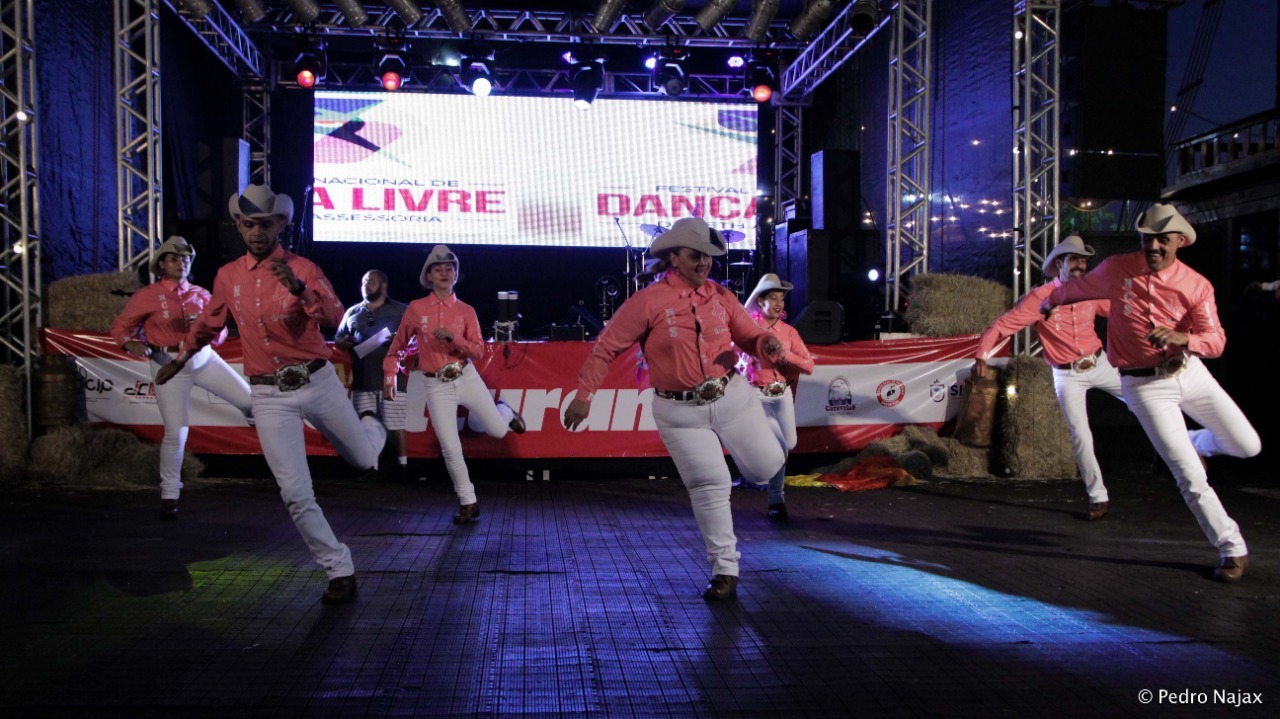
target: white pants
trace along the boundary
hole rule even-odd
[[[164,428],[164,433],[160,448],[159,470],[161,498],[176,500],[180,497],[183,455],[189,431],[189,398],[193,389],[198,387],[218,396],[245,414],[251,411],[250,387],[243,377],[230,368],[209,345],[192,356],[184,367],[165,384],[155,386],[156,401]],[[153,379],[158,369],[171,361],[171,356],[156,352],[149,363]]]
[[[431,424],[435,431],[448,472],[461,505],[476,503],[475,489],[470,479],[459,436],[458,407],[463,406],[469,410],[473,428],[479,428],[492,437],[502,439],[509,430],[509,424],[515,415],[505,402],[496,404],[488,389],[473,366],[468,362],[461,376],[448,383],[434,377],[426,377],[426,404]]]
[[[766,419],[773,435],[783,449],[784,455],[784,465],[771,477],[761,480],[757,478],[747,478],[754,484],[768,481],[768,504],[785,504],[785,456],[796,446],[797,438],[793,393],[790,387],[781,395],[774,397],[767,396],[760,392],[758,388],[753,387],[759,396]]]
[[[1249,457],[1261,452],[1261,443],[1258,435],[1242,412],[1198,358],[1192,356],[1185,371],[1171,378],[1122,376],[1123,393],[1127,404],[1139,421],[1160,456],[1170,468],[1184,499],[1206,536],[1223,557],[1247,555],[1247,548],[1237,525],[1227,514],[1214,490],[1210,487],[1200,457],[1222,454],[1238,457]],[[1206,429],[1188,432],[1182,412],[1202,425]]]
[[[728,450],[745,478],[762,481],[776,474],[786,459],[779,441],[773,436],[761,405],[758,392],[740,375],[735,375],[729,382],[724,396],[713,404],[701,405],[654,397],[652,407],[658,431],[689,493],[694,516],[702,534],[714,575],[736,576],[740,573],[730,503],[731,476],[722,450]]]
[[[1100,389],[1123,401],[1120,377],[1117,371],[1108,361],[1106,355],[1098,356],[1096,367],[1083,373],[1070,369],[1052,369],[1053,380],[1059,405],[1069,431],[1073,454],[1081,477],[1085,484],[1090,503],[1107,502],[1109,498],[1096,457],[1087,411],[1086,395],[1089,389]]]
[[[349,548],[337,540],[315,497],[307,460],[303,421],[309,422],[324,435],[346,461],[359,468],[374,468],[382,448],[367,424],[360,421],[332,365],[327,365],[311,375],[310,382],[297,390],[282,391],[271,385],[252,385],[252,398],[256,428],[264,456],[280,488],[282,498],[298,530],[316,562],[322,566],[330,579],[352,575],[354,570]]]

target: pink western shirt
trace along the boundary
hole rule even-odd
[[[446,364],[465,360],[476,361],[482,357],[486,348],[476,313],[472,307],[460,301],[452,294],[444,301],[433,293],[410,303],[407,307],[383,364],[384,378],[394,379],[404,352],[414,343],[417,347],[419,367],[423,372],[434,373]],[[446,328],[454,336],[451,343],[434,338],[436,328]]]
[[[976,357],[984,361],[990,358],[1001,341],[1023,329],[1035,325],[1046,362],[1051,365],[1066,365],[1081,357],[1092,355],[1102,348],[1102,343],[1096,332],[1094,322],[1096,316],[1108,317],[1108,303],[1104,300],[1091,300],[1055,308],[1047,321],[1040,311],[1044,299],[1065,283],[1056,279],[1032,290],[982,333]]]
[[[1157,367],[1166,357],[1182,351],[1175,347],[1163,349],[1152,346],[1145,338],[1156,326],[1165,327],[1190,335],[1187,351],[1199,356],[1210,358],[1220,356],[1225,346],[1226,338],[1218,320],[1213,287],[1204,277],[1178,260],[1158,273],[1150,270],[1142,251],[1109,257],[1091,272],[1056,289],[1049,295],[1048,302],[1054,305],[1097,299],[1109,299],[1108,356],[1110,363],[1118,368]]]
[[[670,270],[660,279],[631,297],[619,308],[597,340],[587,360],[579,371],[576,399],[589,403],[607,374],[609,364],[622,352],[639,341],[646,358],[653,388],[669,391],[687,391],[708,378],[722,377],[730,373],[737,361],[734,343],[756,355],[762,354],[762,345],[771,335],[756,325],[731,291],[712,281],[706,281],[696,289]]]
[[[327,358],[331,353],[319,326],[334,327],[342,320],[344,308],[321,270],[314,263],[277,247],[262,262],[248,254],[223,266],[216,276],[210,301],[187,334],[185,347],[193,350],[205,346],[225,326],[229,313],[234,315],[242,342],[246,376],[271,374],[281,366]],[[264,264],[272,259],[284,259],[298,279],[306,284],[306,289],[296,298]]]
[[[804,374],[810,374],[814,370],[815,362],[796,330],[780,319],[772,324],[762,313],[752,312],[751,316],[758,326],[774,334],[782,344],[784,351],[784,357],[780,363],[776,363],[767,358],[748,357],[746,376],[753,386],[762,387],[774,382],[786,382],[788,378],[784,374],[784,368],[792,368]]]
[[[123,311],[112,324],[110,333],[116,344],[122,346],[131,341],[139,341],[153,346],[164,347],[176,346],[183,342],[189,328],[211,299],[208,290],[185,281],[178,283],[164,277],[134,293]],[[226,336],[225,330],[211,341],[214,345],[220,343]]]

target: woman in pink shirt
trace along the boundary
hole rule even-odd
[[[462,451],[457,418],[458,406],[466,407],[488,435],[501,439],[510,430],[520,434],[526,430],[522,418],[503,401],[494,402],[486,386],[472,363],[482,357],[487,349],[474,308],[457,299],[453,289],[458,277],[459,260],[445,245],[436,245],[431,251],[420,274],[420,284],[430,293],[408,305],[384,361],[384,398],[393,401],[396,391],[396,375],[411,344],[417,347],[418,367],[426,377],[427,409],[461,508],[452,520],[454,524],[470,523],[479,517],[478,503]]]
[[[797,440],[793,391],[788,383],[797,380],[799,374],[812,374],[815,362],[796,330],[784,322],[786,293],[794,288],[792,284],[781,280],[777,274],[769,273],[762,277],[757,286],[745,303],[745,308],[758,325],[778,337],[783,346],[783,354],[776,360],[747,357],[746,375],[750,383],[761,394],[761,401],[773,433],[786,454],[795,447]],[[768,502],[767,517],[785,521],[788,517],[785,501],[785,464],[768,481]]]
[[[130,354],[141,359],[149,358],[152,375],[179,355],[182,343],[189,327],[211,298],[208,291],[187,281],[195,250],[183,237],[171,236],[156,250],[150,269],[159,278],[152,284],[135,292],[111,328],[113,340]],[[189,430],[189,396],[196,386],[218,395],[249,417],[251,413],[250,387],[243,377],[230,368],[209,346],[205,346],[166,384],[155,386],[155,397],[164,428],[159,465],[162,519],[177,518],[183,454]],[[226,336],[225,329],[216,339],[219,344]]]
[[[734,344],[756,356],[778,356],[783,347],[776,337],[756,325],[731,291],[708,279],[713,257],[727,253],[724,237],[699,218],[683,218],[654,240],[649,253],[660,260],[655,270],[661,276],[622,304],[596,342],[590,356],[579,371],[577,393],[563,416],[566,429],[575,430],[589,416],[593,396],[606,376],[609,363],[638,342],[645,355],[654,389],[652,406],[655,423],[687,489],[712,567],[712,577],[702,596],[717,601],[736,597],[739,569],[730,503],[731,478],[723,453],[727,448],[745,477],[771,478],[786,461],[779,443],[773,438],[757,394],[734,370],[737,360]]]

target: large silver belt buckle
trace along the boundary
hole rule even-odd
[[[1088,355],[1079,358],[1072,362],[1071,366],[1073,371],[1081,373],[1087,372],[1093,369],[1097,366],[1097,355]]]
[[[294,391],[307,384],[309,380],[310,372],[304,363],[281,366],[274,373],[275,387],[281,391]]]
[[[787,386],[785,382],[771,382],[763,388],[764,394],[770,397],[775,397],[780,396],[785,393]]]
[[[715,378],[713,379],[706,379],[694,387],[692,391],[694,395],[696,403],[700,405],[712,403],[723,397],[727,381],[723,378]]]
[[[440,381],[445,382],[451,382],[462,376],[465,368],[465,364],[461,362],[455,362],[444,365],[438,372],[437,376]]]
[[[1160,375],[1164,377],[1173,377],[1185,370],[1188,364],[1188,357],[1184,354],[1180,354],[1175,356],[1169,357],[1162,361],[1159,370]]]

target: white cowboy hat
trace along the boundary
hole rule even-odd
[[[180,236],[171,236],[155,250],[150,265],[152,275],[161,275],[162,273],[159,265],[160,261],[165,254],[173,254],[190,257],[194,260],[196,252],[193,246],[184,238]]]
[[[420,273],[420,285],[425,288],[430,286],[428,275],[431,267],[436,264],[450,263],[453,264],[456,272],[460,271],[460,263],[456,255],[444,245],[437,245],[432,248]]]
[[[744,307],[749,311],[759,306],[757,301],[760,296],[774,290],[790,291],[795,287],[792,283],[781,280],[777,274],[773,273],[767,273],[761,277],[757,285],[745,302]]]
[[[293,213],[293,202],[288,195],[274,193],[269,186],[251,184],[241,193],[231,195],[229,202],[229,210],[233,218],[246,217],[258,219],[279,216],[284,218],[286,225],[292,221]]]
[[[1071,254],[1079,255],[1085,257],[1089,257],[1095,254],[1093,247],[1085,244],[1082,238],[1076,235],[1071,235],[1054,247],[1044,260],[1042,264],[1042,272],[1047,273],[1050,264],[1056,259],[1064,255]]]
[[[1135,226],[1137,231],[1144,234],[1180,233],[1186,237],[1186,243],[1187,247],[1196,241],[1196,233],[1188,221],[1172,205],[1159,203],[1153,205],[1139,216]]]
[[[684,247],[699,251],[709,256],[724,256],[727,251],[727,243],[720,232],[708,226],[704,219],[691,217],[678,220],[670,228],[657,236],[649,248],[649,253],[654,257],[661,258],[665,252],[674,249]]]

